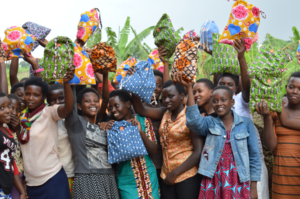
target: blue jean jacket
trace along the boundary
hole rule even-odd
[[[239,177],[241,183],[249,181],[260,181],[261,171],[261,160],[257,138],[254,125],[251,119],[237,115],[233,110],[234,120],[230,135],[230,141]],[[202,152],[198,173],[208,177],[213,178],[223,150],[226,139],[226,130],[223,123],[219,117],[214,118],[210,116],[206,117],[201,116],[197,105],[193,106],[187,107],[186,112],[186,124],[189,129],[200,136],[206,136],[205,145],[203,149],[206,153],[207,157],[206,158]]]

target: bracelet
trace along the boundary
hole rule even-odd
[[[33,70],[33,72],[34,74],[39,73],[45,70],[43,69],[45,68],[39,68],[41,69]]]

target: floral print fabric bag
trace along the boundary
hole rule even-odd
[[[3,62],[1,61],[6,61],[6,57],[5,52],[3,48],[1,38],[0,41],[0,61]]]
[[[37,39],[44,40],[51,31],[51,29],[45,27],[32,22],[26,22],[22,27],[25,29],[28,34],[30,34],[34,35]],[[39,42],[36,40],[34,43],[32,50],[33,51],[39,46]]]
[[[121,81],[126,75],[129,68],[137,64],[138,62],[138,60],[137,59],[133,57],[129,57],[129,58],[121,63],[117,70],[115,75],[113,79],[113,83],[120,83]]]
[[[246,51],[249,51],[250,49],[260,24],[260,9],[247,2],[243,0],[237,0],[234,4],[232,8],[232,10],[230,14],[229,21],[222,34],[219,40],[220,44],[221,43],[232,45],[235,38],[239,39],[243,38],[245,42],[246,46]]]
[[[154,69],[158,70],[162,72],[163,72],[164,68],[164,64],[159,57],[159,54],[158,49],[156,49],[152,51],[149,55],[147,60],[150,64],[153,70]]]

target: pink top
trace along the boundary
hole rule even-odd
[[[61,170],[62,166],[59,158],[58,151],[58,125],[57,121],[62,119],[59,116],[57,111],[58,105],[53,106],[46,106],[43,111],[39,118],[35,121],[33,123],[30,130],[30,139],[28,143],[24,144],[20,144],[23,157],[24,170],[24,174],[26,178],[26,182],[28,186],[39,186],[43,184]]]

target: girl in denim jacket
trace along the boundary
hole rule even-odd
[[[232,92],[227,86],[219,86],[214,89],[213,96],[213,108],[218,115],[217,119],[211,116],[205,117],[201,116],[193,98],[192,83],[188,83],[182,80],[181,73],[174,75],[173,80],[183,85],[188,88],[188,106],[186,110],[186,116],[187,120],[186,125],[194,132],[202,136],[206,136],[205,146],[202,151],[200,163],[198,172],[204,176],[201,185],[199,199],[224,198],[230,197],[235,198],[252,199],[257,198],[257,193],[256,182],[260,181],[261,169],[261,160],[259,152],[258,144],[253,122],[249,118],[238,116],[231,108],[234,104],[232,97]]]

